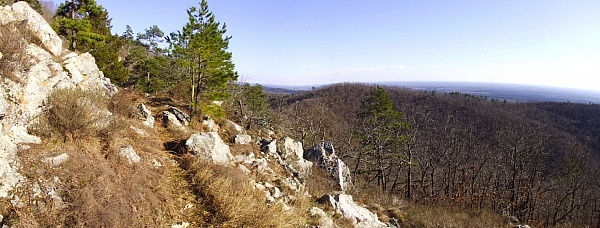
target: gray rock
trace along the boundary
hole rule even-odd
[[[45,49],[52,53],[55,56],[60,56],[62,52],[62,39],[56,34],[52,28],[41,15],[31,8],[27,3],[19,1],[10,6],[0,7],[0,26],[10,23],[19,22],[25,22],[25,28],[35,37],[40,40]]]
[[[143,119],[143,124],[150,127],[154,127],[154,122],[155,120],[151,112],[144,104],[145,103],[141,103],[138,107],[138,109],[142,115]]]
[[[69,155],[67,153],[63,153],[61,154],[53,157],[49,157],[42,159],[42,162],[52,166],[58,166],[63,163],[67,161],[69,159]]]
[[[182,111],[178,109],[175,107],[171,107],[167,110],[172,113],[176,116],[176,117],[183,125],[188,126],[190,121],[191,121],[191,117]]]
[[[246,145],[244,144],[249,144],[251,141],[251,136],[247,135],[236,135],[234,141],[237,144]]]
[[[141,159],[132,146],[128,146],[120,148],[120,155],[127,159],[130,165],[131,164],[135,163],[139,163]]]
[[[281,150],[280,153],[281,157],[288,162],[292,169],[300,174],[300,176],[305,177],[309,174],[312,167],[313,163],[304,159],[303,154],[304,154],[304,150],[301,142],[296,142],[292,139],[288,137],[284,137],[282,145],[280,145]]]
[[[246,134],[245,130],[240,126],[232,121],[225,119],[224,119],[220,121],[221,130],[225,131],[233,135],[241,135]]]
[[[344,192],[351,184],[351,174],[349,169],[342,160],[338,158],[335,154],[335,150],[331,142],[322,142],[316,146],[312,149],[305,152],[305,157],[309,160],[316,163],[318,167],[330,173],[337,182],[338,187]]]
[[[192,134],[186,142],[186,146],[191,153],[195,155],[201,155],[211,161],[215,163],[226,164],[231,164],[234,159],[233,155],[231,154],[229,146],[225,144],[218,134],[214,132],[209,132],[207,133],[200,133]]]
[[[219,125],[217,125],[213,119],[207,116],[205,116],[205,118],[202,122],[203,125],[208,132],[218,132],[220,129]]]
[[[351,195],[341,194],[337,194],[335,195],[325,195],[318,200],[320,204],[321,203],[328,204],[332,206],[336,212],[349,219],[352,220],[356,227],[386,227],[386,225],[379,220],[377,215],[373,213],[364,207],[359,205],[354,202]]]
[[[163,125],[168,128],[171,127],[185,132],[186,130],[184,126],[182,124],[176,117],[173,113],[167,111],[163,111],[162,116],[163,114]]]

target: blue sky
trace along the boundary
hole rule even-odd
[[[416,81],[467,81],[529,84],[576,88],[600,91],[600,6],[600,1],[419,1],[382,0],[370,1],[346,0],[304,0],[300,1],[268,0],[255,1],[241,0],[209,0],[209,7],[218,20],[227,24],[228,34],[233,36],[229,46],[242,81],[270,84],[295,85],[310,85],[339,82]],[[156,24],[167,34],[180,29],[187,21],[186,8],[199,5],[199,1],[180,0],[176,1],[157,0],[137,1],[98,0],[108,11],[112,18],[113,32],[121,34],[128,23],[137,32]]]

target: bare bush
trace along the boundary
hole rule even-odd
[[[41,125],[48,127],[46,130],[52,135],[58,134],[62,136],[63,142],[87,138],[96,134],[96,127],[103,118],[99,111],[106,108],[107,99],[98,93],[86,91],[79,89],[57,89],[49,96],[47,102],[49,107],[46,113],[42,116]]]
[[[2,55],[0,58],[0,77],[6,77],[16,82],[21,82],[17,75],[18,72],[26,71],[32,64],[29,60],[29,56],[24,51],[27,44],[27,41],[30,35],[22,33],[18,28],[21,23],[9,23],[0,27],[0,52]]]

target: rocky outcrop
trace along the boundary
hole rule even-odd
[[[307,160],[315,162],[319,168],[325,170],[332,175],[333,178],[335,179],[340,190],[345,191],[351,184],[351,174],[349,169],[342,160],[338,158],[335,154],[335,150],[332,143],[327,141],[324,141],[317,145],[313,149],[305,151],[305,156]]]
[[[186,146],[192,154],[202,156],[215,163],[224,164],[231,164],[234,159],[233,155],[231,154],[229,146],[225,144],[218,134],[213,132],[207,133],[200,133],[192,134],[186,142]]]
[[[41,139],[28,133],[27,128],[32,120],[41,113],[45,106],[45,100],[52,91],[58,88],[77,88],[97,91],[106,95],[114,95],[118,90],[98,69],[92,56],[87,53],[79,54],[70,52],[62,49],[62,41],[42,17],[24,2],[18,2],[8,6],[0,7],[0,26],[13,26],[15,31],[24,34],[30,34],[21,40],[14,40],[9,42],[20,42],[13,45],[22,47],[18,50],[25,61],[14,65],[24,64],[28,66],[10,73],[10,77],[0,76],[0,197],[7,197],[12,189],[25,179],[18,173],[19,163],[16,153],[18,149],[28,143],[40,143]]]
[[[367,209],[355,203],[351,195],[343,194],[338,194],[334,195],[325,195],[319,199],[320,204],[321,203],[330,205],[336,212],[340,214],[344,217],[349,219],[353,221],[355,227],[387,227],[387,225],[378,220],[378,216]]]
[[[291,167],[294,171],[299,173],[301,177],[306,177],[310,172],[311,166],[312,168],[313,163],[304,159],[304,150],[301,142],[295,142],[292,138],[286,137],[282,140],[283,142],[280,147],[281,149],[280,154],[283,159],[286,160]]]
[[[52,28],[41,15],[34,10],[25,2],[17,2],[11,6],[0,7],[0,27],[9,23],[20,22],[25,23],[25,29],[28,31],[42,43],[43,48],[55,56],[60,56],[62,52],[62,39],[56,34]]]
[[[188,126],[190,121],[191,121],[191,117],[179,109],[175,107],[171,107],[167,110],[170,112],[175,115],[175,116],[183,125]]]
[[[152,127],[154,126],[154,122],[155,120],[153,116],[152,117],[152,112],[143,104],[145,103],[141,103],[138,107],[138,109],[141,114],[143,118],[143,124],[147,126]]]
[[[163,120],[163,126],[167,128],[171,128],[175,129],[186,132],[186,128],[183,125],[177,118],[174,114],[168,111],[164,111],[162,112]]]

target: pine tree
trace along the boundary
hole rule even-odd
[[[58,34],[66,38],[71,41],[70,46],[71,51],[88,52],[93,55],[100,70],[109,78],[118,83],[122,83],[128,78],[129,72],[119,60],[119,51],[125,43],[119,37],[110,33],[111,25],[111,20],[108,16],[108,12],[102,6],[97,4],[95,0],[70,0],[60,4],[57,10],[56,15],[58,27],[56,29]]]
[[[226,30],[226,25],[216,21],[215,16],[209,11],[207,1],[203,0],[200,4],[200,8],[192,7],[187,11],[189,20],[182,30],[175,33],[171,33],[167,41],[171,46],[173,55],[177,57],[181,65],[186,69],[185,76],[190,84],[190,105],[193,115],[197,115],[201,108],[205,113],[209,110],[215,110],[219,113],[219,108],[211,104],[211,101],[224,99],[228,96],[224,89],[229,82],[237,80],[237,72],[234,71],[234,66],[231,52],[227,51],[229,42],[232,36],[225,36]]]
[[[394,110],[394,103],[383,88],[377,86],[370,96],[363,100],[361,107],[362,111],[357,114],[360,124],[357,136],[364,152],[360,156],[359,160],[356,165],[355,172],[362,173],[369,175],[374,175],[378,185],[385,191],[387,190],[390,172],[396,165],[397,167],[402,159],[401,145],[405,142],[406,138],[405,132],[410,128],[407,123],[403,122],[404,114]],[[364,166],[360,169],[361,161]]]

